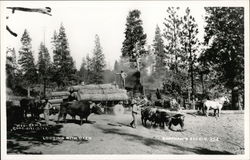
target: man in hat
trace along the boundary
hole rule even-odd
[[[73,88],[72,87],[69,89],[70,95],[69,94],[68,98],[69,103],[71,101],[77,100],[75,93]]]
[[[48,98],[45,98],[44,111],[44,118],[47,125],[49,122],[49,111],[52,107],[51,103],[48,101]]]
[[[121,78],[122,82],[122,88],[125,88],[125,79],[127,76],[127,75],[122,69],[120,73],[115,73],[118,74],[119,74]]]

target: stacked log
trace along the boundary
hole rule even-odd
[[[78,100],[84,100],[101,101],[123,101],[128,100],[127,92],[126,90],[117,88],[115,85],[109,84],[102,84],[98,85],[88,85],[75,87],[74,89],[78,89],[77,96]]]
[[[63,101],[63,99],[69,98],[67,97],[71,94],[67,91],[57,91],[55,92],[50,92],[49,96],[48,94],[49,100],[49,102],[54,106],[60,106],[60,105]],[[45,102],[44,100],[41,102]]]

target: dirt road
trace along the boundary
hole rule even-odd
[[[92,115],[88,118],[92,123],[84,123],[81,127],[78,123],[78,121],[70,121],[67,123],[61,123],[57,124],[52,122],[48,131],[41,130],[27,131],[14,131],[8,132],[7,150],[9,154],[244,154],[244,114],[222,113],[220,118],[200,116],[196,115],[186,114],[185,121],[185,131],[181,132],[171,131],[167,128],[163,129],[156,127],[143,127],[138,116],[138,127],[135,129],[128,126],[128,125],[132,119],[130,112],[128,112],[122,116],[106,115]],[[57,119],[56,115],[50,119]],[[174,129],[178,129],[179,127],[174,127]]]

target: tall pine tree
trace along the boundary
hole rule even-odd
[[[38,75],[40,83],[43,82],[45,77],[49,78],[50,74],[49,76],[49,70],[51,67],[51,60],[49,52],[45,45],[42,43],[41,42],[38,54],[38,60],[37,65],[38,71]]]
[[[80,69],[78,72],[78,76],[80,81],[83,82],[85,82],[86,84],[87,79],[87,75],[88,77],[87,72],[87,63],[85,57],[83,57]]]
[[[52,38],[53,48],[53,56],[54,64],[53,62],[54,70],[54,76],[53,80],[57,83],[58,87],[63,86],[69,85],[69,82],[73,80],[74,80],[74,76],[76,72],[76,68],[73,59],[70,54],[69,46],[68,41],[65,30],[64,26],[61,24],[58,34],[55,31]]]
[[[103,73],[105,65],[105,59],[100,42],[100,39],[98,35],[96,35],[95,38],[95,47],[93,51],[93,60],[92,58],[93,64],[93,71],[92,75],[93,75],[92,79],[92,83],[94,83],[99,84],[103,82]]]
[[[87,82],[87,83],[91,83],[93,71],[93,61],[91,57],[90,57],[88,53],[86,56],[86,62],[87,76],[87,80],[86,78]]]
[[[22,75],[23,80],[23,84],[28,88],[28,98],[30,95],[30,88],[32,87],[31,85],[36,83],[37,81],[37,74],[34,59],[32,50],[31,39],[26,29],[25,29],[23,34],[21,40],[22,47],[20,48],[19,53],[20,59],[19,57],[18,63],[20,64],[20,68]]]
[[[166,48],[166,53],[168,57],[169,61],[169,67],[177,73],[179,70],[179,65],[178,67],[180,54],[179,41],[180,26],[181,22],[180,19],[177,13],[179,9],[179,7],[175,8],[176,7],[168,7],[167,12],[167,16],[165,19],[164,25],[165,25],[164,33],[164,37],[167,43]]]
[[[112,69],[116,72],[119,72],[120,70],[119,64],[117,60],[116,60],[114,64],[114,68]]]
[[[194,83],[194,64],[196,60],[196,54],[198,47],[199,42],[197,37],[198,31],[198,26],[194,18],[190,13],[190,9],[188,8],[186,8],[184,18],[183,16],[182,23],[182,29],[180,33],[180,41],[182,46],[181,50],[182,49],[183,54],[180,54],[180,55],[182,59],[182,63],[183,67],[182,68],[186,69],[186,66],[190,66],[188,70],[190,74],[192,96],[194,96],[195,92]]]
[[[140,11],[136,9],[129,12],[129,14],[127,18],[125,33],[125,39],[123,43],[122,52],[122,56],[125,57],[129,57],[130,61],[133,62],[134,62],[132,66],[136,67],[138,71],[139,70],[140,70],[139,62],[139,58],[145,54],[146,53],[147,53],[144,47],[144,46],[146,42],[146,37],[147,37],[143,30],[142,24],[142,20],[140,18],[141,13]]]
[[[165,55],[164,46],[165,48],[164,43],[162,37],[161,31],[158,25],[156,27],[154,40],[153,41],[154,54],[156,55],[155,60],[156,58],[155,67],[155,71],[157,75],[157,73],[161,74],[163,70],[164,71],[166,63],[165,65]]]

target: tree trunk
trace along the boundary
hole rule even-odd
[[[194,97],[191,102],[191,106],[193,107],[191,107],[194,111],[195,109],[195,104]]]
[[[28,95],[26,96],[30,97],[30,87],[28,86],[27,90],[28,94],[27,92]]]
[[[232,104],[232,109],[237,110],[242,110],[242,108],[239,101],[239,95],[240,97],[238,87],[233,87],[232,92],[231,90],[232,99],[231,106]]]
[[[204,83],[203,74],[201,74],[201,78],[202,90],[202,94],[206,93],[205,92]]]
[[[44,99],[46,96],[46,78],[44,78]]]
[[[191,61],[191,67],[190,65],[191,70],[190,68],[191,76],[191,85],[192,91],[191,89],[192,93],[192,101],[194,97],[194,82],[193,69],[193,65]]]
[[[140,70],[139,58],[136,58],[137,71],[141,71]]]
[[[192,94],[191,97],[192,95],[192,100],[194,100],[194,82],[193,67],[193,61],[192,50],[191,46],[192,47],[190,42],[189,42],[189,46],[188,50],[189,50],[190,55],[189,59],[190,57],[190,66],[191,78],[191,82]],[[189,40],[191,39],[191,35],[189,32]]]

